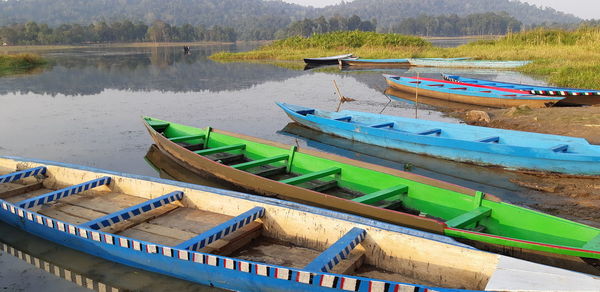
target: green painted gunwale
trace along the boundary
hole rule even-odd
[[[500,201],[488,195],[481,197],[461,193],[385,173],[295,151],[292,159],[291,172],[301,175],[320,171],[338,166],[342,172],[321,179],[322,181],[337,180],[339,186],[368,194],[401,185],[408,186],[408,193],[393,196],[390,200],[400,200],[406,208],[417,210],[438,219],[440,224],[444,226],[444,233],[449,236],[508,246],[573,256],[600,259],[600,243],[592,244],[600,239],[600,229]],[[241,153],[251,160],[263,159],[290,153],[290,149],[255,142],[215,132],[210,132],[207,147],[212,148],[238,144],[246,144],[243,150],[233,150],[228,153]],[[197,128],[146,117],[144,121],[154,128],[158,125],[168,125],[162,134],[169,138],[207,134],[210,128]],[[479,222],[462,227],[463,229],[447,227],[445,222],[480,207],[486,207],[491,209],[490,215],[482,218]],[[185,141],[191,144],[205,143],[203,137]],[[286,166],[288,161],[280,160],[269,164],[275,166]],[[483,232],[469,231],[477,225],[486,227]],[[583,248],[587,244],[592,247]]]

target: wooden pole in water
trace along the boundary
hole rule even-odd
[[[418,118],[418,91],[420,82],[421,82],[419,78],[419,74],[417,71],[417,81],[415,91],[415,119]]]
[[[335,80],[333,80],[333,83],[339,97],[339,102],[337,107],[336,112],[339,112],[339,110],[343,101],[343,97]]]

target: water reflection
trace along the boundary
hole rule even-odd
[[[53,65],[42,73],[22,78],[15,76],[0,79],[0,95],[11,93],[32,93],[39,94],[77,96],[98,94],[107,89],[113,89],[135,91],[188,92],[198,92],[202,91],[215,92],[244,89],[269,81],[280,81],[300,75],[302,72],[287,69],[265,64],[235,63],[220,63],[209,60],[208,56],[218,51],[237,49],[230,46],[220,46],[193,47],[189,55],[185,55],[181,47],[115,48],[74,49],[61,52],[50,52],[45,55],[52,60]]]

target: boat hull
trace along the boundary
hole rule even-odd
[[[338,64],[342,67],[351,66],[370,67],[383,68],[406,67],[411,66],[407,59],[402,59],[386,60],[388,61],[382,60],[372,61],[361,59],[351,60],[353,59],[340,59]]]
[[[305,58],[304,61],[306,64],[313,65],[337,65],[339,59],[350,58],[352,57],[352,54],[345,54],[347,55],[332,56],[328,57],[314,58]]]
[[[205,172],[219,179],[264,196],[276,196],[297,202],[353,214],[403,226],[415,228],[440,234],[444,233],[444,224],[438,221],[391,210],[383,212],[381,208],[365,204],[359,204],[345,199],[282,183],[233,168],[196,154],[170,141],[146,124],[147,129],[158,148],[169,155],[181,164],[193,170]],[[283,148],[288,148],[284,145],[247,136],[216,130],[213,131],[232,136],[236,136],[248,141],[256,141],[264,144],[268,144]],[[302,153],[316,154],[308,150],[300,149]],[[334,155],[327,155],[319,154],[329,159],[335,158]],[[462,188],[455,186],[455,189],[465,192],[469,192]],[[430,183],[435,185],[440,182],[430,179]],[[354,162],[359,165],[363,163]],[[337,160],[344,160],[342,157]]]
[[[354,126],[342,127],[338,125],[328,125],[328,119],[310,120],[301,115],[296,115],[292,113],[286,112],[291,119],[298,123],[315,130],[347,139],[375,145],[387,148],[394,149],[431,156],[451,160],[476,164],[481,165],[493,165],[515,170],[531,170],[541,172],[549,172],[566,173],[580,175],[600,175],[600,166],[597,161],[579,162],[575,163],[563,160],[551,160],[543,158],[532,158],[524,156],[515,156],[515,153],[497,154],[492,153],[453,147],[453,145],[434,145],[425,143],[409,137],[402,137],[402,134],[397,134],[392,137],[373,133],[381,130]]]
[[[528,64],[530,61],[488,61],[466,60],[457,60],[449,61],[439,60],[417,59],[409,59],[410,65],[420,67],[436,67],[459,68],[483,68],[506,69],[517,68]]]
[[[417,88],[413,86],[408,86],[386,79],[388,85],[397,90],[411,94],[417,94],[433,98],[449,101],[467,104],[471,104],[488,107],[497,108],[503,108],[516,107],[524,105],[533,108],[542,108],[551,106],[563,99],[562,97],[554,99],[519,99],[503,98],[485,97],[470,95],[466,95],[454,93],[449,93],[427,89],[422,87]]]

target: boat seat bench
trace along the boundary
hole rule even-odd
[[[290,159],[288,154],[281,154],[283,155],[279,155],[271,157],[255,160],[234,165],[230,166],[239,170],[244,170],[249,169],[255,167],[261,166],[280,161],[286,160]]]
[[[492,209],[487,207],[481,206],[471,211],[458,216],[450,220],[446,221],[446,225],[453,228],[463,228],[467,226],[477,222],[484,218],[490,216]]]
[[[558,145],[550,148],[554,152],[567,152],[568,148],[568,145],[564,144],[560,144],[562,145]]]
[[[353,228],[324,251],[305,267],[306,270],[321,272],[330,272],[338,263],[347,258],[351,251],[363,241],[366,235],[366,231],[364,229],[353,227]]]
[[[15,181],[32,176],[40,175],[44,175],[47,171],[46,167],[40,166],[41,167],[37,167],[20,171],[17,171],[9,174],[3,175],[0,176],[0,184],[3,183],[9,183]]]
[[[488,143],[499,143],[500,139],[500,137],[498,136],[491,136],[493,137],[482,138],[484,139],[477,140],[477,142]]]
[[[369,127],[375,128],[379,128],[394,127],[394,122],[387,122],[383,123],[371,125]]]
[[[244,144],[235,144],[231,145],[228,145],[219,147],[211,148],[195,151],[193,152],[200,155],[210,155],[212,154],[224,152],[236,150],[241,150],[245,149],[246,145]]]
[[[351,201],[367,204],[371,204],[379,202],[390,198],[396,195],[408,192],[408,186],[403,185],[399,185],[390,188],[381,190],[353,199]]]
[[[137,216],[178,200],[182,199],[184,194],[180,191],[175,191],[165,195],[152,199],[140,204],[103,216],[80,225],[80,226],[98,230],[112,225],[122,221],[131,219],[133,217]]]
[[[344,121],[349,122],[353,119],[352,118],[351,116],[346,116],[342,117],[333,119],[339,121]]]
[[[249,224],[255,220],[264,216],[266,210],[262,207],[255,207],[231,219],[208,230],[199,235],[179,244],[175,248],[185,249],[194,251],[198,251],[213,242],[231,233],[244,226]]]
[[[57,190],[52,192],[28,199],[18,202],[17,205],[22,208],[32,208],[36,206],[41,205],[69,196],[94,188],[104,185],[109,185],[111,181],[111,178],[106,176],[76,185]]]
[[[328,169],[316,172],[306,174],[295,177],[290,178],[279,181],[279,182],[294,185],[300,184],[306,182],[327,176],[341,173],[341,168],[337,167],[333,167]]]
[[[438,128],[434,129],[432,129],[424,131],[417,133],[419,135],[426,135],[437,134],[437,135],[441,134],[442,130]]]
[[[171,142],[181,142],[189,140],[197,139],[201,139],[205,138],[205,135],[203,134],[199,134],[201,135],[191,135],[168,138]]]

